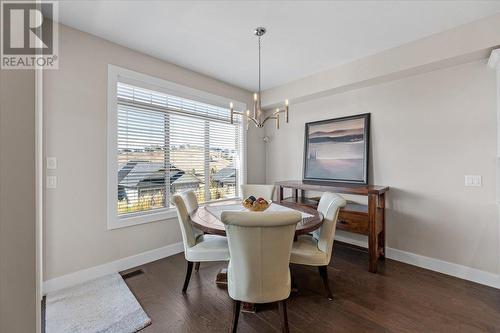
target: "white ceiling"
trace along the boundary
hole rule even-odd
[[[250,90],[255,90],[257,86],[257,38],[251,34],[256,26],[264,26],[269,30],[263,39],[263,88],[270,88],[363,57],[500,12],[500,1],[195,1],[60,1],[59,20],[65,24],[139,51]]]

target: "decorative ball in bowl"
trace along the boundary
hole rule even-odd
[[[271,200],[267,200],[261,197],[257,198],[253,196],[249,196],[248,198],[242,201],[242,206],[251,211],[257,212],[261,212],[266,210],[270,205],[271,204]]]

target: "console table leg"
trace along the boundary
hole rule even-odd
[[[385,240],[386,236],[385,227],[385,194],[381,194],[378,199],[379,201],[379,209],[381,209],[380,220],[381,218],[380,224],[381,222],[381,230],[378,236],[379,256],[381,259],[385,259]]]
[[[368,244],[369,260],[369,271],[373,273],[377,273],[378,254],[379,250],[378,241],[378,237],[376,225],[377,201],[377,195],[369,194],[368,199],[368,204],[369,226]]]
[[[373,273],[377,273],[378,259],[376,253],[372,250],[377,250],[376,246],[370,244],[373,244],[373,242],[370,242],[371,236],[369,239],[369,248],[369,272]]]

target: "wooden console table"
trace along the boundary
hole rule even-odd
[[[281,181],[275,183],[279,188],[279,198],[280,204],[285,205],[288,203],[316,207],[318,203],[317,199],[309,198],[305,198],[304,191],[331,192],[336,193],[368,196],[368,205],[365,205],[349,202],[346,207],[340,210],[336,229],[366,235],[368,236],[369,272],[377,273],[377,268],[378,258],[385,258],[385,194],[390,188],[386,186],[368,185],[354,185],[339,183],[333,184],[329,184],[295,181]],[[284,198],[284,188],[292,188],[292,196]]]

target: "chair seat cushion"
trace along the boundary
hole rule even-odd
[[[187,248],[187,252],[185,254],[186,259],[190,261],[196,262],[213,261],[228,261],[230,257],[229,252],[227,238],[222,236],[214,235],[201,235],[197,237],[195,245],[191,247]]]
[[[327,254],[318,249],[318,243],[316,239],[310,235],[302,235],[297,237],[299,238],[293,243],[291,254],[290,262],[296,264],[301,264],[305,265],[318,266],[327,265],[328,261]]]

